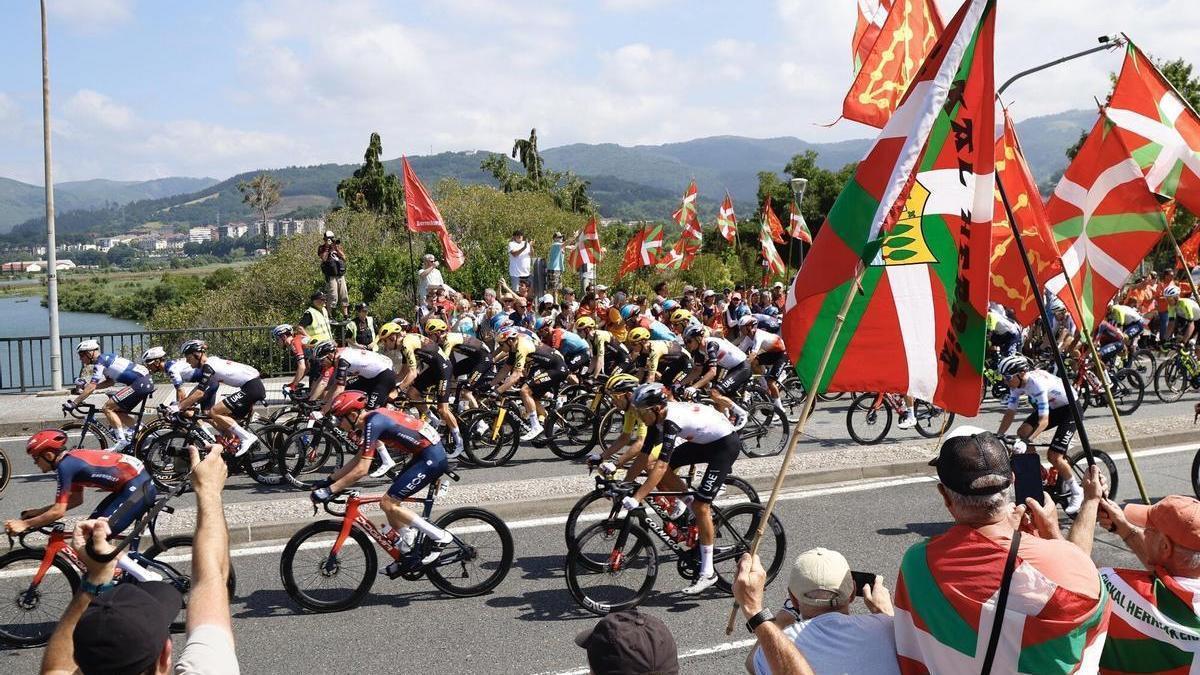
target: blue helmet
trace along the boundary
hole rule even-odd
[[[489,319],[490,326],[493,332],[498,332],[504,328],[512,325],[512,322],[508,314],[498,314]]]
[[[640,309],[636,304],[626,304],[620,308],[620,315],[623,320],[627,320],[639,313]]]
[[[670,312],[679,307],[679,303],[674,300],[669,299],[662,302],[661,307],[663,312]]]

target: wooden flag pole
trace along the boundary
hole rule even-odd
[[[786,473],[799,439],[803,433],[816,399],[816,393],[820,386],[845,319],[866,271],[866,266],[859,261],[853,280],[846,286],[846,296],[837,314],[823,353],[816,369],[811,390],[807,393],[799,422],[793,430],[780,467],[772,487],[771,493],[754,536],[750,551],[751,556],[757,555],[760,542],[777,501]],[[729,636],[734,629],[739,605],[736,599],[732,606],[725,632]]]

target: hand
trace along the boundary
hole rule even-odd
[[[1121,507],[1116,503],[1110,499],[1104,498],[1099,502],[1098,517],[1098,524],[1102,527],[1111,532],[1115,533],[1123,539],[1127,537],[1133,526],[1128,521]]]
[[[602,452],[598,449],[593,449],[587,456],[586,460],[589,465],[595,464],[601,460]]]
[[[1013,441],[1013,454],[1025,453],[1027,450],[1027,446],[1026,442],[1022,439],[1018,439]]]
[[[323,504],[329,501],[334,496],[328,487],[322,487],[312,491],[310,495],[311,501],[315,504]]]
[[[71,545],[87,569],[87,579],[95,583],[105,583],[112,578],[116,564],[116,558],[106,563],[102,563],[92,559],[87,553],[86,544],[90,540],[97,554],[104,555],[111,553],[116,548],[107,540],[111,533],[107,518],[99,518],[92,520],[83,520],[76,524],[72,534]]]
[[[872,613],[883,614],[890,616],[894,615],[894,610],[891,600],[890,593],[883,583],[883,577],[876,575],[874,584],[870,585],[865,585],[860,589],[865,604]]]
[[[622,505],[625,510],[631,511],[640,508],[640,502],[632,496],[625,496],[622,500]]]
[[[690,400],[696,397],[697,393],[697,388],[689,386],[685,387],[682,393],[683,398]]]
[[[181,410],[177,401],[172,401],[167,403],[165,407],[169,413],[173,414],[177,413]]]
[[[1040,538],[1047,539],[1058,539],[1062,538],[1058,520],[1057,507],[1048,493],[1044,492],[1040,503],[1032,498],[1026,498],[1025,507],[1025,512],[1029,514],[1033,526]]]
[[[766,573],[758,556],[746,553],[738,561],[736,578],[733,587],[733,594],[736,601],[741,606],[744,616],[748,619],[759,613],[763,607],[763,591],[766,580]]]
[[[6,533],[12,536],[16,536],[24,532],[27,528],[27,527],[22,520],[13,519],[5,521],[4,525]]]
[[[1085,501],[1100,500],[1107,494],[1107,477],[1100,470],[1100,465],[1091,465],[1087,470],[1083,479],[1082,484]]]
[[[617,468],[614,463],[610,461],[607,461],[600,464],[599,471],[603,474],[610,475],[615,473]]]
[[[281,388],[282,393],[285,398],[290,398],[293,393],[293,386],[289,383],[285,383]]]
[[[194,445],[189,445],[188,448],[191,460],[193,488],[198,495],[211,494],[219,495],[223,488],[228,474],[228,467],[222,455],[222,447],[218,444],[210,444],[208,448],[208,454],[202,461],[199,456],[199,449]]]

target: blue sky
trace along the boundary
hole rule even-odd
[[[668,0],[598,0],[591,2],[536,2],[524,0],[204,0],[49,0],[56,181],[92,178],[141,179],[173,175],[225,177],[239,171],[299,164],[358,161],[371,130],[382,133],[386,156],[470,149],[503,150],[534,125],[546,146],[577,142],[660,143],[720,134],[765,137],[787,135],[817,141],[871,136],[870,129],[851,122],[821,127],[837,117],[850,76],[849,46],[856,0],[788,0],[731,2]],[[1200,9],[1194,0],[1001,0],[998,18],[997,80],[1029,66],[1093,45],[1099,34],[1125,30],[1155,55],[1189,58],[1200,67],[1200,47],[1189,30],[1198,24]],[[6,3],[0,40],[0,175],[40,184],[40,63],[37,0]],[[1107,92],[1107,73],[1120,67],[1120,55],[1098,55],[1049,72],[1011,89],[1015,117],[1089,107]],[[948,20],[958,0],[936,0]]]

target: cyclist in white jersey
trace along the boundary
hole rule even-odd
[[[181,351],[188,364],[202,372],[196,386],[175,408],[184,411],[203,400],[209,388],[225,384],[239,389],[214,405],[211,411],[212,422],[220,430],[235,435],[241,442],[234,456],[239,457],[246,453],[258,440],[257,436],[240,425],[236,419],[248,419],[252,413],[254,405],[266,399],[265,389],[258,370],[248,365],[214,356],[208,356],[206,343],[200,340],[190,340],[184,343]]]
[[[742,442],[726,417],[712,407],[696,403],[669,402],[663,385],[656,383],[642,384],[634,390],[631,402],[648,429],[642,452],[652,454],[657,452],[657,460],[650,466],[646,479],[634,494],[623,499],[623,506],[630,510],[640,507],[643,500],[662,483],[669,491],[687,491],[687,484],[671,471],[680,466],[706,463],[706,470],[689,506],[694,514],[699,536],[699,573],[695,582],[682,590],[686,594],[698,594],[714,584],[717,579],[713,566],[713,550],[715,535],[711,514],[711,505],[742,450]]]
[[[120,452],[132,441],[133,430],[129,427],[136,422],[132,411],[156,390],[146,368],[114,353],[101,353],[99,342],[89,339],[78,343],[77,352],[84,366],[93,366],[92,376],[81,383],[77,397],[62,406],[65,411],[69,411],[85,400],[97,389],[119,384],[124,385],[120,390],[110,396],[103,408],[103,412],[118,441],[112,450]]]
[[[183,358],[167,360],[165,350],[160,346],[154,346],[145,351],[142,356],[142,362],[151,373],[163,372],[174,389],[176,403],[182,402],[186,396],[183,384],[190,383],[194,384],[199,382],[203,375],[201,368],[194,368]],[[215,398],[219,388],[219,384],[210,384],[200,402],[200,410],[206,412],[210,410],[215,402]]]
[[[739,321],[740,333],[744,336],[738,346],[747,355],[747,359],[753,372],[760,373],[761,380],[770,395],[774,407],[780,415],[786,417],[780,396],[779,383],[785,368],[789,365],[784,341],[782,337],[760,327],[756,315],[751,314],[742,317]]]
[[[727,340],[707,335],[706,328],[693,327],[684,332],[685,346],[702,365],[700,369],[701,375],[693,384],[685,388],[682,394],[684,398],[692,398],[698,391],[707,389],[717,409],[725,415],[732,411],[735,429],[742,429],[748,418],[748,412],[732,400],[752,378],[752,372],[745,353]]]
[[[1015,417],[1022,396],[1026,396],[1035,409],[1022,423],[1016,434],[1022,439],[1028,441],[1049,428],[1055,428],[1055,433],[1047,450],[1046,459],[1057,471],[1070,495],[1065,511],[1069,515],[1074,515],[1082,504],[1083,491],[1068,462],[1067,455],[1071,441],[1076,431],[1076,421],[1060,378],[1046,371],[1034,368],[1029,359],[1022,355],[1016,355],[1000,360],[997,369],[1010,389],[1005,412],[997,433],[1005,434]]]
[[[364,349],[351,347],[339,348],[331,341],[322,341],[313,346],[314,366],[323,370],[322,374],[311,395],[312,400],[325,399],[321,412],[328,415],[334,399],[347,388],[367,393],[366,410],[373,410],[385,405],[396,384],[392,359],[384,354]],[[347,384],[351,376],[358,377],[352,384]]]

